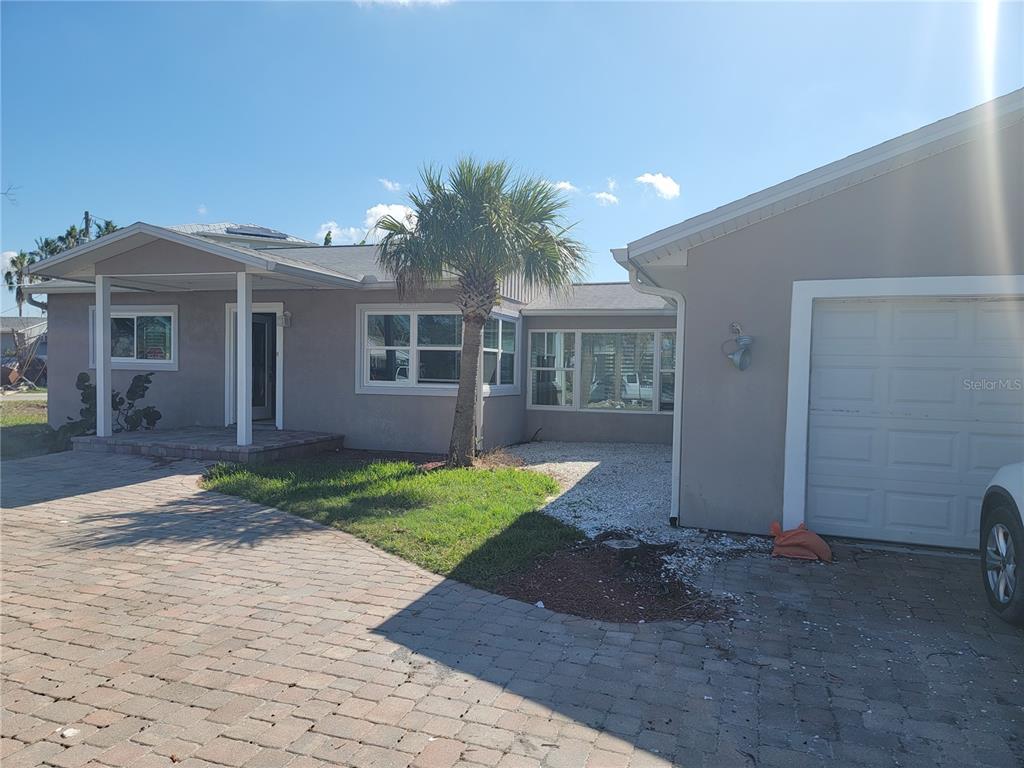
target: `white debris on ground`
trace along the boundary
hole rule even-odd
[[[532,442],[510,447],[508,452],[518,457],[530,468],[555,477],[564,491],[544,508],[544,512],[583,531],[590,538],[612,531],[623,531],[648,544],[676,544],[676,550],[664,556],[666,574],[689,579],[717,562],[750,553],[768,553],[772,547],[769,539],[753,536],[723,534],[669,525],[671,470],[671,447],[664,444]]]

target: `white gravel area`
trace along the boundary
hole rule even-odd
[[[766,538],[726,534],[669,525],[672,446],[628,443],[533,442],[510,447],[507,451],[523,460],[528,467],[552,476],[560,483],[564,492],[549,503],[543,512],[577,527],[592,538],[609,531],[623,531],[642,541],[652,544],[676,544],[678,549],[664,557],[666,571],[683,577],[695,575],[716,562],[751,552],[769,552],[772,543]]]

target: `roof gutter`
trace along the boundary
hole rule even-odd
[[[680,513],[682,426],[682,364],[684,344],[685,300],[680,292],[658,286],[632,259],[627,248],[612,250],[615,260],[628,269],[630,285],[640,293],[671,300],[676,304],[676,342],[674,376],[671,492],[669,524],[676,527],[679,523]]]

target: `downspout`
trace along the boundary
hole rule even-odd
[[[685,300],[681,293],[654,285],[648,276],[627,257],[629,280],[633,288],[641,293],[656,296],[673,301],[676,305],[676,337],[673,415],[672,470],[671,500],[669,522],[671,526],[679,525],[680,507],[682,428],[682,388],[683,382],[682,369],[685,309]],[[644,278],[649,282],[641,282]]]

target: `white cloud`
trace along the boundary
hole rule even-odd
[[[610,193],[614,193],[617,187],[617,181],[613,178],[609,177],[607,180],[607,191]]]
[[[207,215],[207,207],[202,202],[197,208],[197,214],[202,217]]]
[[[668,200],[676,198],[680,195],[680,185],[671,177],[661,173],[645,173],[640,176],[636,177],[635,182],[651,186],[659,197]]]
[[[380,218],[388,215],[415,225],[415,215],[412,209],[406,205],[379,203],[366,210],[362,226],[353,226],[343,227],[333,220],[323,223],[317,231],[315,241],[322,243],[326,234],[329,230],[332,235],[332,244],[336,245],[355,244],[362,242],[376,242],[379,238],[379,233],[373,229]]]
[[[596,192],[591,195],[597,200],[598,204],[602,206],[615,205],[619,203],[619,198],[610,192]]]
[[[398,182],[385,178],[379,178],[378,180],[385,189],[390,192],[396,192],[400,191],[402,185]]]
[[[561,180],[563,181],[551,182],[547,183],[555,190],[573,193],[579,191],[577,187],[567,180]]]
[[[3,251],[1,256],[2,260],[2,263],[5,268],[11,264],[11,260],[17,256],[17,252],[12,250]]]

